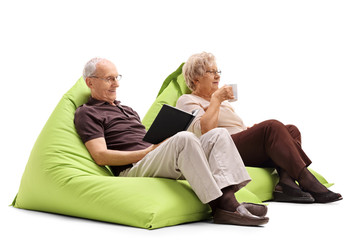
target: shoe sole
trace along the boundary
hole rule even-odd
[[[273,201],[280,202],[300,203],[314,203],[315,201],[315,199],[314,198],[304,197],[297,197],[291,196],[281,192],[273,192]]]

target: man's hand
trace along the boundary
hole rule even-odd
[[[93,139],[85,143],[85,145],[94,160],[98,165],[103,166],[103,165],[118,166],[126,165],[138,162],[140,160],[147,154],[157,148],[161,144],[152,145],[147,148],[142,150],[132,151],[123,151],[107,149],[106,140],[102,137]]]
[[[157,144],[154,144],[150,146],[145,150],[149,151],[146,153],[148,153],[154,150],[158,147],[163,143],[169,139],[168,137],[167,139],[166,139],[161,142]]]
[[[161,143],[157,143],[159,144],[154,144],[145,149],[146,150],[146,154],[147,154],[152,151],[154,150],[159,146],[160,146]]]

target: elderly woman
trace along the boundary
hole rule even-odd
[[[210,53],[203,52],[203,53],[192,55],[188,60],[183,67],[183,72],[186,82],[192,93],[181,96],[178,100],[177,107],[183,110],[190,112],[196,109],[200,110],[197,116],[188,129],[199,136],[213,129],[218,127],[227,129],[231,136],[246,166],[259,167],[275,167],[280,177],[279,182],[275,187],[274,192],[274,200],[284,202],[313,203],[311,202],[326,203],[341,200],[342,196],[329,190],[318,181],[315,177],[307,168],[310,165],[311,161],[301,147],[301,136],[299,131],[295,125],[285,125],[276,120],[268,120],[255,125],[249,128],[245,126],[242,120],[235,112],[227,100],[234,99],[232,88],[226,85],[219,89],[220,76],[214,56]]]

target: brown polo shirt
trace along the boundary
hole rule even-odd
[[[146,132],[145,128],[141,123],[139,115],[131,108],[125,105],[121,105],[119,101],[114,102],[116,106],[110,104],[90,97],[88,102],[80,106],[76,111],[74,121],[77,132],[84,143],[90,140],[101,137],[105,138],[108,149],[126,151],[142,150],[152,145],[142,140]],[[118,175],[119,172],[133,165],[127,165],[125,166],[110,166],[115,176]]]

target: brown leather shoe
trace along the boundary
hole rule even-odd
[[[269,220],[269,218],[264,216],[257,216],[250,213],[246,208],[244,204],[240,204],[237,208],[235,212],[225,211],[227,210],[218,209],[215,211],[214,218],[214,223],[223,224],[228,224],[246,226],[257,226],[266,224]]]
[[[264,217],[267,213],[268,210],[266,205],[260,204],[251,203],[245,202],[243,202],[239,204],[242,205],[244,205],[247,210],[253,215],[261,217]]]

